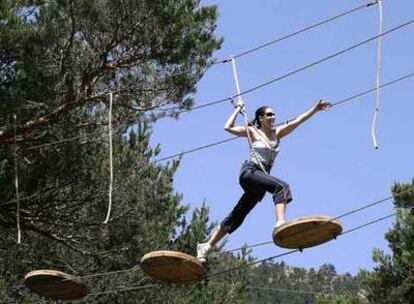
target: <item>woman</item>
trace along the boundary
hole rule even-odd
[[[275,112],[269,106],[263,106],[257,109],[255,113],[255,119],[247,126],[236,126],[235,121],[237,116],[242,110],[244,106],[243,100],[239,99],[236,108],[227,121],[224,129],[234,135],[242,137],[248,137],[251,143],[250,152],[250,160],[243,163],[240,174],[239,181],[244,192],[237,204],[227,217],[223,220],[213,233],[208,242],[197,245],[197,257],[201,262],[205,262],[206,256],[210,249],[216,245],[227,233],[231,234],[240,226],[247,215],[258,202],[262,200],[266,192],[272,193],[274,204],[275,204],[276,222],[275,228],[285,223],[286,206],[292,199],[289,184],[275,177],[269,175],[273,162],[279,151],[279,145],[280,139],[289,134],[300,125],[319,111],[330,109],[331,103],[322,100],[317,103],[309,110],[290,122],[276,128],[275,123]]]

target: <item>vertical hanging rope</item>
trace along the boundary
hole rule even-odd
[[[267,174],[267,172],[258,157],[255,149],[253,146],[251,136],[249,130],[249,121],[245,105],[241,110],[241,112],[244,118],[247,137],[250,149],[252,151],[257,163],[262,171]],[[236,67],[235,58],[231,56],[232,65],[233,69],[233,73],[235,80],[238,97],[241,98],[241,91],[240,89],[238,76]]]
[[[109,95],[109,105],[108,122],[108,126],[109,148],[109,153],[110,175],[110,179],[108,195],[108,209],[106,218],[103,224],[107,224],[109,220],[112,206],[112,199],[113,177],[113,158],[112,137],[112,109],[113,95],[112,91]]]
[[[376,102],[374,114],[371,127],[371,134],[374,147],[378,150],[378,145],[376,135],[376,127],[378,116],[379,109],[380,105],[380,84],[381,62],[381,58],[382,40],[382,36],[379,36],[377,42],[377,56],[376,79]],[[383,11],[382,0],[378,0],[379,16],[379,35],[382,35],[383,31]]]
[[[18,170],[17,149],[17,117],[15,113],[14,118],[14,163],[15,177],[14,184],[15,182],[16,196],[16,202],[17,206],[16,211],[17,233],[17,243],[20,244],[21,242],[21,238],[20,217],[20,204],[19,185]]]
[[[232,57],[231,58],[232,65],[234,78],[235,80],[236,88],[238,96],[240,96],[241,92],[239,82],[237,70],[236,66],[235,59],[236,58]]]

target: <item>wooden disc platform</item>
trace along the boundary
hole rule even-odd
[[[28,273],[24,279],[24,284],[32,291],[42,296],[55,299],[68,300],[75,300],[80,299],[86,295],[87,291],[81,280],[71,275],[59,271],[51,270],[36,270]]]
[[[339,221],[335,220],[331,217],[327,216],[311,216],[307,217],[303,217],[295,219],[280,226],[274,230],[272,235],[275,244],[282,248],[297,249],[301,249],[319,245],[335,238],[342,232],[342,227]]]
[[[141,266],[146,274],[154,279],[170,283],[185,284],[193,283],[201,279],[206,275],[207,271],[206,267],[193,256],[184,253],[173,251],[155,251],[144,255],[141,260]]]

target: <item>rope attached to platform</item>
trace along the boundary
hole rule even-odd
[[[103,224],[107,224],[109,220],[112,206],[112,201],[113,179],[113,157],[112,136],[112,108],[113,96],[112,92],[110,93],[109,94],[109,105],[108,122],[108,126],[109,148],[109,158],[110,174],[110,178],[108,196],[108,209],[106,218]]]
[[[16,212],[17,232],[17,244],[21,244],[21,238],[20,217],[20,205],[19,184],[18,170],[17,149],[17,118],[16,114],[13,116],[14,120],[14,161],[15,181],[14,179],[16,194],[16,202],[17,208]]]

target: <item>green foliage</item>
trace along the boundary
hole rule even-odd
[[[358,294],[360,288],[358,283],[358,278],[353,277],[349,274],[341,275],[337,274],[334,266],[329,264],[324,264],[317,270],[312,268],[308,270],[303,268],[287,266],[283,261],[279,263],[261,263],[251,274],[251,292],[254,303],[280,303],[284,304],[315,303],[349,303],[347,302],[337,302],[349,299],[359,299]]]
[[[370,303],[414,303],[414,215],[412,209],[414,201],[413,183],[409,184],[396,184],[392,189],[397,212],[396,221],[391,229],[385,236],[389,243],[389,246],[392,251],[392,255],[386,255],[382,250],[375,249],[373,253],[373,258],[377,265],[372,273],[365,272],[365,286],[367,293],[367,297]]]
[[[353,295],[348,292],[344,292],[331,297],[329,297],[321,295],[317,295],[316,298],[316,304],[358,304],[367,303],[362,299],[354,295]]]
[[[201,7],[198,0],[129,1],[125,0],[13,1],[0,1],[0,187],[0,302],[35,303],[55,303],[28,292],[22,285],[23,275],[34,269],[48,268],[63,271],[83,278],[90,295],[79,303],[259,303],[364,303],[364,294],[360,289],[360,277],[367,283],[366,294],[368,301],[380,303],[413,303],[413,220],[411,212],[400,210],[396,227],[386,235],[394,255],[389,257],[378,250],[373,257],[379,265],[372,274],[363,271],[357,278],[348,275],[338,275],[333,265],[323,265],[318,270],[289,267],[283,263],[263,263],[254,268],[242,267],[254,261],[249,252],[243,249],[237,257],[215,248],[217,256],[209,261],[210,273],[219,274],[192,286],[155,285],[139,268],[139,259],[148,251],[168,249],[194,254],[197,243],[206,239],[212,229],[206,204],[190,213],[188,206],[182,204],[182,195],[174,191],[174,176],[181,161],[160,164],[153,161],[160,152],[160,146],[150,146],[152,125],[158,118],[166,116],[177,117],[178,110],[191,108],[197,82],[210,65],[212,52],[220,47],[221,40],[214,37],[217,14],[216,7]],[[111,219],[107,225],[103,225],[108,206],[109,170],[107,121],[109,92],[113,92],[113,158],[114,176]],[[16,244],[15,159],[19,176],[21,227],[23,231],[23,244]],[[413,206],[413,195],[396,196],[397,207]],[[402,192],[409,185],[395,185],[394,194]]]
[[[222,42],[214,37],[215,23],[217,15],[215,7],[200,7],[198,0],[140,1],[115,0],[87,1],[6,1],[0,7],[0,64],[1,68],[0,79],[0,120],[6,124],[0,124],[0,142],[9,142],[13,137],[13,126],[6,123],[11,115],[18,114],[18,133],[39,141],[39,136],[46,140],[43,127],[62,120],[68,120],[70,113],[72,127],[79,130],[85,122],[85,116],[77,115],[75,109],[83,109],[91,114],[102,108],[102,103],[108,104],[108,92],[116,92],[116,104],[113,118],[120,123],[134,122],[144,115],[151,118],[167,115],[175,115],[176,110],[190,107],[192,103],[191,94],[195,92],[196,84],[210,64],[212,53]]]
[[[201,303],[221,302],[225,299],[243,301],[243,271],[236,273],[221,287],[204,282],[190,288],[153,284],[139,267],[140,258],[149,251],[171,249],[194,254],[197,242],[203,241],[211,231],[207,207],[194,210],[192,216],[188,216],[188,207],[182,204],[182,195],[175,192],[173,184],[179,160],[163,164],[153,162],[161,147],[150,145],[151,127],[156,118],[167,115],[174,116],[177,110],[190,107],[197,82],[211,63],[211,55],[222,43],[214,35],[217,12],[214,7],[201,7],[197,0],[143,1],[82,0],[78,1],[2,1],[0,5],[0,146],[0,209],[0,302],[37,303],[54,303],[29,292],[22,285],[23,276],[33,269],[56,269],[82,278],[90,294],[78,303],[143,303],[162,302],[187,303],[190,298]],[[109,152],[107,123],[109,92],[114,92],[112,120],[113,132],[113,163],[114,173],[111,217],[107,225],[103,224],[108,206],[109,172]],[[16,195],[14,184],[16,173],[19,177],[20,209],[20,223],[22,230],[22,244],[16,244]],[[241,266],[246,258],[229,256],[226,265]],[[222,260],[212,262],[212,271],[226,267]]]

